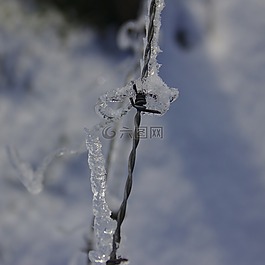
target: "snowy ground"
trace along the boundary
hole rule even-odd
[[[158,59],[162,65],[160,72],[167,84],[180,89],[180,97],[163,117],[143,117],[143,125],[164,127],[164,139],[143,139],[139,145],[133,188],[123,229],[123,242],[122,251],[132,264],[231,265],[263,265],[265,261],[265,125],[264,121],[265,109],[265,69],[264,0],[212,1],[213,6],[205,5],[206,1],[194,1],[167,0],[162,22],[161,54]],[[28,162],[37,170],[44,158],[59,147],[77,149],[85,140],[84,127],[91,127],[99,121],[94,111],[94,105],[98,97],[105,91],[122,86],[129,67],[126,55],[115,49],[111,33],[103,39],[90,30],[75,30],[66,25],[57,14],[41,15],[30,10],[21,8],[16,0],[0,0],[0,170],[0,264],[7,265],[77,265],[86,264],[86,255],[79,251],[85,245],[84,236],[88,234],[92,216],[90,185],[86,154],[56,159],[47,169],[44,190],[38,195],[30,195],[18,179],[18,173],[12,166],[7,154],[7,146],[15,146],[23,160]],[[190,34],[192,46],[189,50],[182,49],[175,40],[180,26],[180,19]]]

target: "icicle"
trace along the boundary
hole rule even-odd
[[[87,134],[86,143],[87,148],[88,152],[88,163],[91,170],[91,184],[93,195],[93,212],[95,217],[94,220],[94,228],[96,244],[96,249],[89,252],[89,257],[91,261],[96,264],[101,264],[106,262],[109,258],[112,248],[112,239],[115,228],[115,221],[110,218],[111,212],[106,202],[106,178],[105,161],[102,152],[102,145],[97,134],[97,130],[93,129],[91,130],[85,129]]]

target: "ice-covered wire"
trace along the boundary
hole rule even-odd
[[[156,59],[157,55],[160,50],[158,45],[158,41],[160,26],[161,25],[160,18],[160,14],[162,10],[164,7],[164,0],[150,0],[150,3],[148,17],[148,21],[146,27],[146,36],[144,42],[145,47],[144,48],[143,60],[142,62],[141,79],[143,80],[149,76],[153,71],[157,70],[153,68],[158,66],[156,64]]]
[[[115,231],[113,235],[113,240],[112,251],[109,259],[106,264],[111,265],[119,264],[128,260],[117,257],[117,251],[119,247],[121,240],[121,227],[124,220],[126,214],[127,204],[131,191],[132,187],[133,177],[133,173],[135,165],[137,147],[138,147],[140,138],[139,135],[139,129],[141,121],[141,112],[144,111],[158,114],[162,113],[159,111],[146,109],[146,96],[142,91],[138,92],[134,83],[133,87],[136,93],[136,102],[133,102],[133,98],[130,98],[132,106],[137,110],[134,120],[134,125],[133,144],[132,149],[129,156],[128,165],[128,175],[125,187],[123,200],[118,211],[117,215],[115,218],[117,222],[117,226]],[[157,16],[160,16],[160,13],[163,7],[163,0],[150,0],[149,17],[149,21],[146,34],[146,39],[145,48],[143,56],[143,63],[141,73],[141,81],[144,82],[146,78],[150,75],[153,67],[157,67],[156,58],[158,50],[157,39],[155,44],[153,43],[154,37],[159,38],[154,34],[158,35],[158,33],[160,26],[157,21],[155,27],[155,20]],[[157,5],[161,5],[160,6],[159,14],[157,14]],[[150,62],[153,59],[155,63]]]
[[[154,34],[154,21],[153,21],[155,14],[156,4],[155,6],[156,0],[151,0],[149,12],[149,24],[146,35],[147,42],[146,45],[144,52],[143,59],[143,66],[141,74],[141,78],[143,79],[147,77],[148,73],[148,69],[149,63],[151,56],[151,51],[152,41]]]

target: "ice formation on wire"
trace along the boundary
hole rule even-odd
[[[148,8],[149,6],[148,16],[146,16],[146,34],[143,41],[144,45],[144,51],[143,58],[141,61],[141,65],[142,79],[144,73],[144,77],[153,75],[157,74],[160,66],[157,62],[157,56],[159,52],[161,52],[159,45],[159,35],[161,24],[161,13],[165,5],[163,0],[149,0]],[[148,63],[148,70],[145,74],[145,67]]]
[[[91,170],[91,184],[93,195],[93,204],[94,224],[94,228],[96,244],[96,249],[89,252],[89,257],[91,261],[96,264],[101,264],[106,262],[109,258],[109,254],[111,253],[112,245],[112,239],[115,228],[115,221],[110,218],[111,212],[106,202],[106,178],[105,161],[102,152],[102,145],[97,134],[97,130],[94,129],[90,130],[86,129],[87,136],[86,140],[86,144],[88,152],[88,163]]]
[[[178,97],[178,90],[173,88],[169,88],[158,75],[156,72],[152,75],[147,77],[143,80],[140,78],[135,81],[136,86],[138,91],[143,91],[146,95],[147,104],[146,105],[147,109],[152,109],[160,111],[161,115],[165,114],[169,108],[171,103]],[[125,87],[116,89],[106,93],[99,98],[97,103],[95,107],[96,113],[103,118],[107,120],[112,120],[114,121],[119,119],[123,116],[130,110],[131,106],[129,98],[134,97],[136,93],[133,89],[133,83],[128,83]],[[117,102],[125,102],[121,107],[117,109],[110,107],[110,103]]]
[[[95,110],[98,115],[107,120],[117,120],[121,118],[123,116],[130,110],[131,106],[128,99],[127,105],[126,103],[122,105],[123,106],[117,109],[114,109],[109,106],[109,103],[114,102],[122,102],[127,99],[131,96],[133,95],[132,84],[129,84],[124,87],[116,89],[113,90],[106,93],[99,98],[97,103],[95,107]]]
[[[157,55],[161,51],[159,47],[159,35],[161,24],[161,13],[164,7],[164,0],[149,0],[149,8],[148,15],[146,18],[146,35],[144,39],[144,49],[143,58],[141,61],[141,72],[142,74],[140,80],[137,80],[136,83],[138,89],[146,94],[147,106],[146,104],[147,109],[154,109],[160,111],[162,116],[168,110],[170,105],[178,96],[178,90],[174,88],[169,88],[158,75],[159,70],[160,66],[157,62]]]
[[[157,74],[153,74],[152,76],[148,76],[144,81],[141,79],[137,79],[135,82],[138,91],[142,91],[145,95],[146,93],[146,98],[147,104],[145,105],[147,109],[151,109],[160,111],[161,115],[165,114],[169,108],[171,103],[178,97],[178,90],[173,88],[169,88]]]

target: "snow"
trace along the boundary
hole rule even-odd
[[[164,51],[157,56],[161,66],[159,74],[169,87],[178,87],[181,95],[164,116],[144,116],[141,124],[149,129],[155,126],[164,128],[164,139],[141,139],[137,155],[133,187],[122,231],[121,251],[131,264],[234,265],[263,265],[265,258],[264,250],[265,238],[265,176],[264,73],[264,24],[264,0],[248,1],[212,1],[213,16],[209,16],[204,0],[167,0],[162,15],[160,47]],[[112,37],[102,39],[89,29],[76,30],[65,24],[58,14],[50,13],[47,17],[21,7],[18,0],[0,1],[0,26],[0,164],[1,168],[0,189],[0,265],[86,264],[86,254],[80,251],[85,245],[83,237],[88,235],[92,218],[92,195],[90,187],[86,153],[75,156],[59,156],[47,167],[43,191],[38,195],[31,195],[20,182],[17,171],[12,167],[6,151],[8,145],[17,149],[22,160],[27,162],[33,170],[37,170],[48,155],[59,148],[76,149],[85,141],[84,127],[91,128],[100,121],[94,111],[97,98],[111,90],[122,86],[129,68],[126,54],[111,50]],[[181,10],[186,10],[184,24],[192,41],[188,49],[180,45],[176,40]],[[103,140],[103,154],[107,151],[108,139]],[[126,153],[115,155],[128,158]],[[208,30],[208,18],[212,27]],[[127,176],[119,176],[122,182]]]

